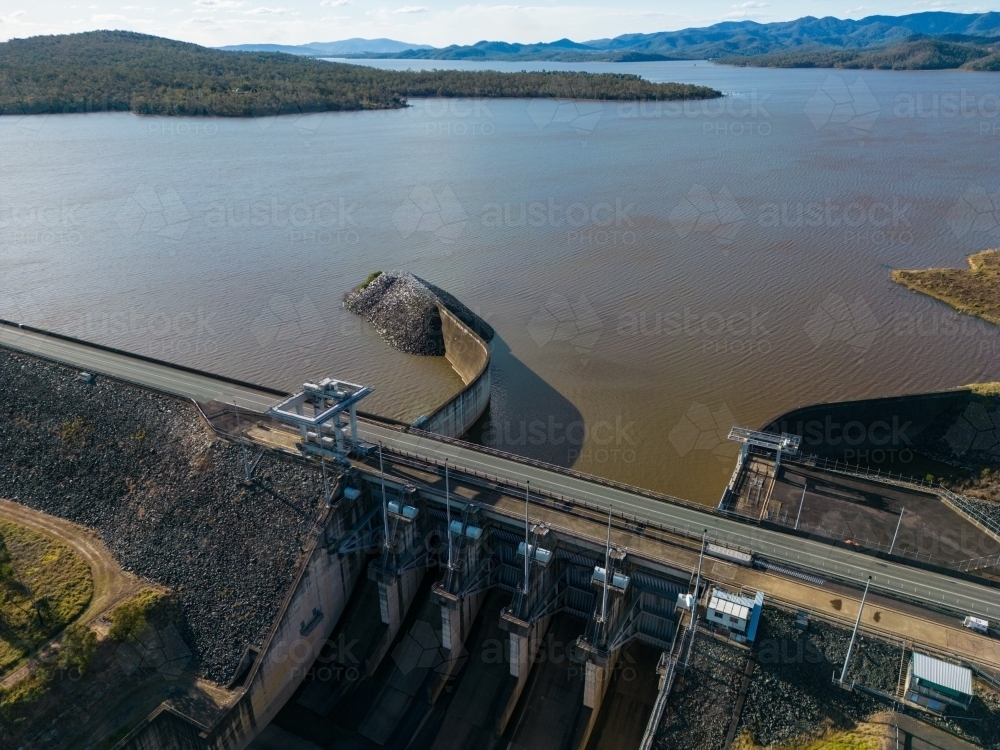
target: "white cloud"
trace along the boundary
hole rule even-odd
[[[94,22],[100,23],[114,21],[124,21],[128,20],[126,17],[119,14],[98,14],[92,16],[91,19]]]
[[[321,6],[338,7],[353,4],[350,0],[322,0],[320,3]]]
[[[16,12],[10,14],[9,18],[18,18],[23,16],[26,15],[26,11],[20,10],[18,11],[14,11]]]
[[[731,6],[732,8],[737,9],[744,9],[763,8],[768,7],[768,3],[750,1],[735,5]]]
[[[395,14],[409,14],[430,12],[430,8],[423,6],[405,6],[392,11]]]
[[[280,7],[276,8],[259,7],[251,10],[243,11],[247,14],[252,15],[281,15],[287,12],[287,8]]]

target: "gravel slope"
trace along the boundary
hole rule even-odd
[[[845,691],[831,683],[834,672],[839,676],[852,632],[813,620],[806,635],[795,629],[793,615],[769,607],[764,609],[756,645],[757,661],[738,732],[749,732],[758,746],[780,743],[814,734],[829,726],[846,728],[887,707],[863,693]],[[859,634],[847,679],[894,694],[900,666],[901,648],[865,637]]]
[[[677,678],[668,701],[667,708],[658,728],[655,746],[656,750],[722,750],[730,723],[748,653],[735,646],[720,642],[703,633],[698,633],[688,671]]]
[[[294,573],[304,538],[319,510],[322,480],[306,468],[265,455],[256,474],[263,481],[244,487],[238,447],[211,440],[193,405],[100,377],[92,386],[77,380],[72,370],[0,350],[0,496],[95,529],[123,569],[175,590],[185,618],[180,630],[196,655],[198,669],[207,677],[221,683],[228,682],[246,645],[262,642]]]
[[[408,272],[390,271],[379,275],[366,286],[345,296],[344,307],[369,321],[388,344],[405,352],[419,355],[444,356],[445,349],[437,303],[441,302],[445,307],[488,342],[494,335],[493,329],[452,295]]]

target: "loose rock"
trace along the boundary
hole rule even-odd
[[[436,304],[440,303],[488,342],[494,335],[493,329],[452,295],[408,272],[391,271],[379,275],[366,285],[345,296],[344,305],[348,310],[362,316],[372,324],[386,342],[398,349],[411,354],[441,356],[446,353],[442,334],[440,313]]]
[[[293,576],[307,534],[318,513],[323,492],[321,477],[307,468],[266,454],[257,466],[257,483],[245,487],[239,447],[213,440],[191,404],[100,376],[93,385],[81,382],[73,370],[0,349],[0,496],[96,529],[124,569],[174,590],[184,615],[181,632],[196,657],[196,667],[209,679],[225,684],[231,677],[246,645],[261,645]]]

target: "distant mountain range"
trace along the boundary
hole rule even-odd
[[[317,42],[301,45],[255,44],[232,45],[218,48],[227,51],[270,52],[280,52],[310,56],[322,57],[363,54],[391,54],[411,50],[434,49],[429,46],[408,43],[384,38],[374,39],[351,38],[345,40],[330,42]]]
[[[274,45],[235,45],[223,49],[253,51],[278,51],[313,56],[447,60],[471,60],[632,61],[729,58],[800,52],[814,53],[839,50],[861,50],[905,43],[916,35],[935,37],[946,35],[983,38],[1000,36],[1000,13],[965,14],[942,12],[924,12],[900,16],[870,16],[859,20],[806,17],[792,21],[762,24],[752,21],[729,21],[707,27],[642,34],[630,34],[580,43],[567,39],[544,43],[528,44],[482,41],[472,45],[437,48],[385,39],[370,40],[356,39],[296,46]]]

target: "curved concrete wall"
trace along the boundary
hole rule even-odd
[[[466,433],[484,412],[489,402],[491,390],[490,365],[490,347],[484,340],[439,302],[438,307],[442,323],[442,330],[447,358],[465,384],[465,388],[435,410],[419,425],[421,429],[456,439]]]

